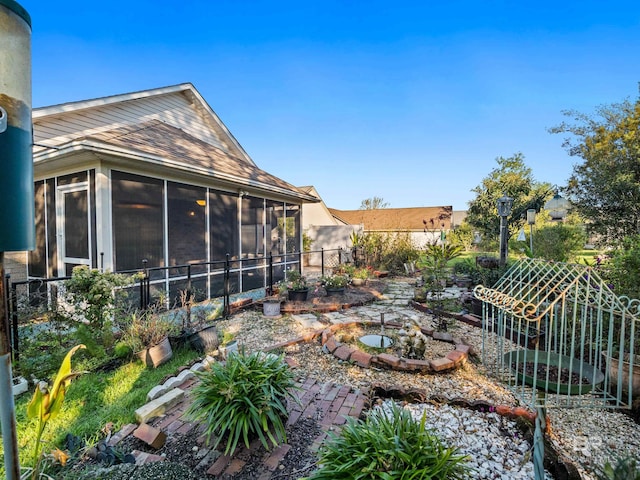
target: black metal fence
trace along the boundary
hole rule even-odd
[[[323,276],[332,268],[353,260],[350,251],[339,248],[256,257],[232,259],[228,254],[224,260],[163,267],[147,267],[147,261],[143,259],[141,269],[117,272],[128,275],[135,275],[137,280],[132,285],[119,289],[119,296],[127,301],[132,308],[138,308],[143,311],[153,307],[163,310],[186,306],[188,310],[191,303],[222,298],[224,318],[229,317],[232,297],[251,291],[270,293],[276,283],[284,279],[285,271],[293,269],[302,272]],[[8,274],[5,281],[7,313],[14,359],[19,360],[19,325],[44,316],[48,312],[57,311],[58,303],[64,290],[64,282],[72,277],[42,278],[13,282]],[[320,266],[307,266],[311,254],[320,254]]]

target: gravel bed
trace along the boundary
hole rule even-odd
[[[417,374],[373,368],[366,369],[344,362],[322,351],[319,341],[296,344],[283,350],[298,362],[297,372],[300,377],[312,377],[322,381],[362,388],[378,385],[408,389],[419,389],[429,396],[436,395],[453,400],[461,398],[470,401],[482,400],[493,404],[520,405],[519,399],[495,380],[487,376],[481,363],[482,345],[482,330],[455,320],[448,320],[448,332],[455,337],[461,338],[477,353],[461,368],[445,374]],[[549,409],[547,414],[551,421],[552,433],[550,437],[556,451],[573,461],[584,480],[596,480],[595,468],[626,454],[640,459],[640,425],[627,415],[618,411],[585,409]],[[493,445],[487,458],[476,465],[478,472],[476,478],[533,478],[532,463],[530,448],[518,433],[508,434],[514,428],[510,420],[501,418],[495,413],[481,413],[462,408],[419,404],[411,406],[418,414],[424,409],[439,409],[438,414],[429,416],[436,420],[447,419],[444,425],[434,423],[433,427],[442,432],[452,431],[475,458],[482,459],[484,451],[472,450],[481,443]],[[290,315],[275,319],[265,318],[259,311],[246,311],[217,324],[219,329],[233,332],[247,351],[259,350],[283,340],[297,337],[310,332]],[[433,328],[438,325],[430,315],[400,307],[400,312],[393,320]],[[458,426],[462,421],[473,425],[478,435],[490,435],[481,442],[465,428],[465,435],[460,435]],[[354,320],[362,318],[362,306],[341,312]],[[499,462],[504,467],[501,474],[483,476],[487,466],[494,470]],[[322,315],[318,315],[318,321],[329,324]],[[496,457],[498,450],[505,451],[504,456]],[[485,355],[492,356],[488,350]]]
[[[446,405],[416,404],[414,405],[405,405],[416,421],[420,421],[424,413],[426,417],[425,425],[429,429],[436,432],[438,436],[446,445],[458,447],[460,453],[467,456],[467,465],[472,469],[471,478],[481,480],[513,480],[534,479],[533,464],[530,460],[532,456],[532,446],[522,435],[516,423],[494,412],[480,412]],[[376,407],[388,411],[390,403],[386,402],[380,406]],[[547,471],[544,479],[553,479]]]

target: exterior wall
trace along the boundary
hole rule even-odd
[[[313,226],[317,226],[338,225],[338,223],[323,202],[316,203],[304,204],[302,208],[303,212],[303,229],[306,230]]]
[[[442,244],[441,239],[441,231],[429,232],[411,232],[411,238],[414,244],[418,248],[423,248],[427,245],[435,243],[439,245]]]
[[[362,233],[362,226],[353,225],[343,226],[339,225],[329,226],[321,226],[311,225],[308,229],[307,233],[313,240],[311,247],[312,252],[323,249],[330,250],[341,248],[350,251],[351,245],[350,237],[353,231]],[[308,266],[322,266],[322,253],[311,253],[308,257]]]

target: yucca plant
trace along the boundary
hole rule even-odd
[[[414,420],[408,411],[393,404],[390,412],[379,409],[374,410],[363,420],[348,418],[339,435],[332,434],[329,439],[319,450],[319,468],[307,480],[338,480],[342,479],[357,480],[362,479],[405,480],[432,479],[438,480],[463,478],[470,471],[464,464],[466,457],[457,453],[457,448],[445,446],[436,435],[425,427],[426,415],[419,421]]]
[[[209,444],[214,437],[213,448],[216,448],[223,439],[227,438],[225,454],[233,454],[241,438],[248,448],[250,440],[257,435],[264,447],[268,449],[287,440],[284,421],[287,417],[286,401],[288,397],[296,399],[293,393],[296,387],[294,376],[282,356],[257,352],[247,355],[241,352],[229,356],[225,362],[214,363],[210,370],[198,374],[200,382],[193,390],[193,401],[187,412],[190,419],[204,423],[206,427],[205,435]]]

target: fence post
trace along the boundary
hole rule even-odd
[[[140,282],[140,304],[141,310],[145,311],[148,307],[149,303],[149,297],[150,293],[149,288],[150,288],[149,281],[147,265],[148,262],[146,258],[142,260],[143,266],[143,277]]]
[[[325,267],[324,252],[324,247],[322,247],[321,250],[321,276],[325,277],[325,273],[324,269]]]
[[[339,247],[338,252],[338,265],[341,265],[342,263],[342,247]]]
[[[224,291],[223,308],[223,312],[224,318],[228,318],[230,314],[230,291],[229,293],[230,287],[230,256],[228,252],[226,255],[224,275]]]
[[[187,293],[186,291],[187,297],[186,299],[187,303],[186,307],[187,325],[190,326],[191,324],[191,316],[192,294],[192,287],[191,266],[190,263],[187,267]]]
[[[272,295],[273,293],[273,257],[272,253],[269,254],[268,275],[268,295]]]

